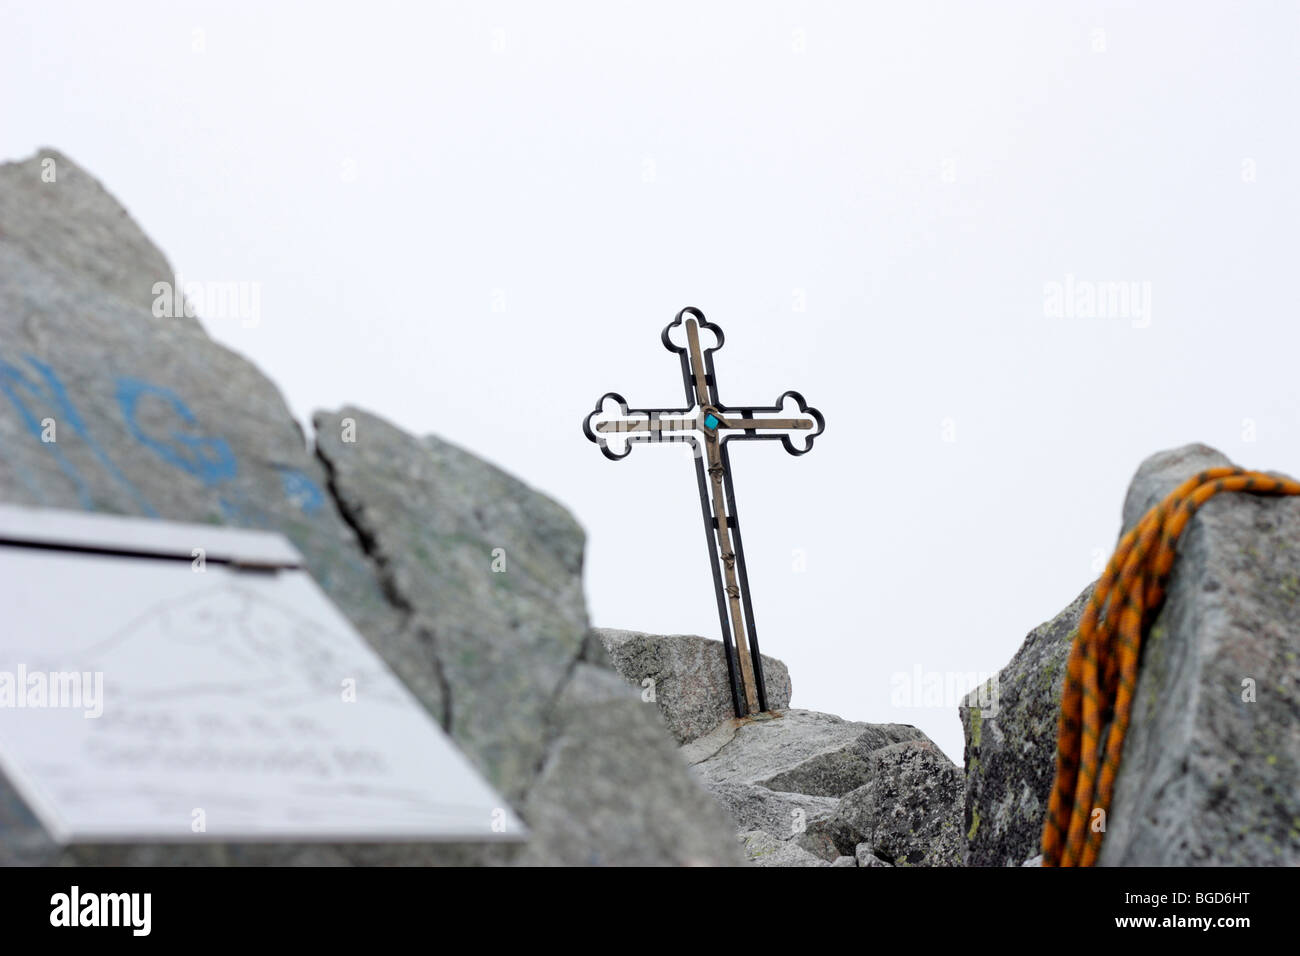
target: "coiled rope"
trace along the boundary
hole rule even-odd
[[[1093,822],[1106,819],[1130,718],[1138,672],[1142,635],[1161,607],[1178,540],[1191,517],[1204,502],[1219,492],[1248,492],[1264,495],[1300,495],[1300,482],[1237,468],[1222,467],[1205,470],[1182,483],[1122,538],[1087,604],[1069,655],[1058,728],[1057,766],[1041,840],[1043,866],[1092,866],[1097,858],[1105,828]]]

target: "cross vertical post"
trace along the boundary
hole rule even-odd
[[[693,447],[700,502],[708,545],[734,709],[738,718],[769,710],[727,447],[731,440],[780,440],[788,453],[798,456],[810,451],[814,440],[825,428],[819,410],[809,407],[798,392],[786,391],[773,406],[728,407],[720,401],[712,354],[724,345],[722,328],[708,322],[697,308],[684,308],[660,335],[665,348],[679,355],[687,406],[679,409],[630,409],[619,393],[605,393],[584,420],[584,433],[612,461],[628,456],[634,442],[685,442]],[[701,344],[701,328],[713,334],[716,343],[705,349]],[[680,345],[673,341],[674,331],[680,329],[686,340]]]

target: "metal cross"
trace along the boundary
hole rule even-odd
[[[732,482],[727,444],[735,440],[780,440],[788,453],[797,456],[806,453],[824,429],[824,417],[795,391],[785,391],[774,406],[726,406],[719,399],[712,354],[724,345],[722,328],[707,321],[698,308],[684,308],[660,335],[665,348],[678,354],[688,406],[677,409],[630,409],[621,394],[606,392],[584,420],[583,432],[611,461],[625,458],[635,442],[687,442],[693,446],[696,474],[736,717],[769,710]],[[717,340],[712,347],[701,348],[700,328],[710,331]],[[684,325],[685,345],[674,344],[673,333]],[[611,439],[622,448],[611,448]],[[801,448],[793,439],[802,438]]]

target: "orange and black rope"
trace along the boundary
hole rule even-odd
[[[1196,509],[1219,492],[1247,492],[1265,495],[1300,495],[1300,482],[1232,467],[1208,469],[1182,483],[1121,539],[1085,609],[1069,655],[1058,728],[1057,768],[1041,839],[1043,866],[1090,866],[1095,864],[1105,830],[1092,824],[1098,811],[1107,815],[1129,722],[1138,673],[1142,636],[1161,606],[1179,538]]]

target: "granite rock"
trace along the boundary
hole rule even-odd
[[[581,583],[584,534],[564,508],[489,464],[437,438],[418,439],[357,408],[320,414],[314,449],[272,381],[247,360],[212,340],[181,298],[175,315],[158,315],[158,291],[176,280],[164,256],[100,184],[63,155],[46,150],[23,162],[0,165],[0,501],[262,529],[285,534],[303,555],[308,572],[532,828],[535,847],[521,856],[511,847],[218,845],[82,847],[61,851],[50,843],[11,786],[0,776],[0,859],[9,862],[167,863],[459,863],[540,862],[741,863],[726,814],[701,790],[662,727],[609,668],[602,646],[588,632]],[[42,180],[45,159],[54,160],[55,181]],[[58,441],[41,440],[51,421]]]
[[[739,846],[725,837],[735,824],[688,773],[674,743],[656,718],[612,671],[603,666],[580,661],[551,707],[545,760],[537,781],[530,787],[522,812],[535,832],[518,862],[525,865],[742,865],[746,859]]]
[[[1183,533],[1163,607],[1146,634],[1134,705],[1099,860],[1100,865],[1300,865],[1300,657],[1300,500],[1237,493],[1217,495],[1200,508]],[[1064,665],[1090,587],[1053,621],[1035,630],[999,676],[998,714],[984,719],[970,697],[961,710],[966,733],[969,863],[1018,866],[1038,853],[1042,821],[1055,767],[1055,744]],[[1123,520],[1127,529],[1180,482],[1206,468],[1231,464],[1222,454],[1201,444],[1151,455],[1139,468],[1126,495]]]
[[[739,839],[749,863],[762,867],[829,867],[831,863],[803,849],[796,844],[778,838],[764,831],[759,830],[739,834]]]
[[[1134,706],[1098,864],[1102,865],[1195,866],[1300,866],[1300,498],[1267,498],[1240,493],[1217,495],[1202,506],[1183,533],[1163,608],[1146,635]],[[1158,457],[1145,461],[1134,482],[1152,482],[1154,473],[1173,484],[1204,467],[1203,461],[1171,463]]]
[[[874,754],[902,741],[930,742],[917,728],[902,725],[849,722],[832,715],[795,709],[778,716],[727,721],[710,733],[682,746],[681,751],[708,790],[737,822],[741,833],[765,832],[770,839],[789,844],[829,864],[855,851],[837,840],[834,825],[842,796],[869,781],[880,765],[871,761]],[[779,855],[765,859],[764,865],[794,865],[804,857]]]
[[[602,628],[594,630],[603,643],[614,668],[646,698],[651,693],[665,724],[679,743],[686,743],[710,731],[735,715],[722,641],[691,635],[653,635],[635,631]],[[780,712],[788,708],[791,695],[791,682],[786,664],[763,654],[763,671],[769,709]]]
[[[965,766],[964,829],[967,840],[967,864],[974,866],[1016,866],[1037,851],[1054,776],[1059,705],[1070,647],[1081,616],[1092,591],[1091,584],[1054,618],[1032,630],[1009,663],[992,680],[995,692],[986,687],[971,693],[958,709],[965,733]]]
[[[928,740],[910,740],[877,749],[870,755],[871,780],[842,799],[828,826],[842,852],[855,854],[864,844],[872,855],[895,866],[960,866],[964,863],[965,843],[961,826],[964,788],[961,770]]]
[[[781,716],[759,719],[729,720],[710,733],[684,746],[682,751],[700,776],[713,783],[744,783],[762,786],[769,790],[798,793],[810,796],[839,797],[866,782],[870,771],[866,756],[879,747],[909,739],[928,739],[917,728],[907,725],[854,722],[819,712],[791,708]]]
[[[855,849],[855,856],[856,862],[859,867],[890,867],[891,864],[874,855],[871,851],[871,845],[868,843],[861,843]]]

